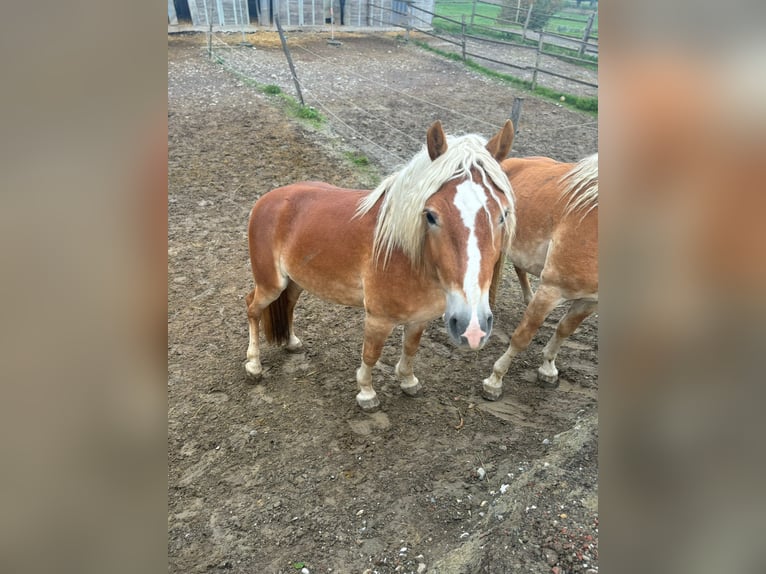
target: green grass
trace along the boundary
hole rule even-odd
[[[460,22],[463,15],[466,17],[466,24],[470,26],[470,20],[472,12],[472,2],[467,2],[460,4],[443,4],[436,2],[434,13],[445,18],[449,18],[457,21],[458,23],[449,22],[442,20],[444,26],[454,26],[459,32],[461,27]],[[481,24],[487,26],[494,25],[501,10],[501,6],[482,4],[477,3],[474,19],[474,24]]]
[[[511,22],[497,21],[501,11],[501,6],[477,3],[474,18],[474,24],[471,26],[472,2],[442,4],[436,0],[434,11],[436,15],[433,19],[432,24],[435,30],[453,34],[460,34],[462,30],[461,17],[465,15],[466,33],[477,36],[504,40],[520,43],[521,39],[520,35],[523,29],[523,22],[518,24]],[[582,19],[582,23],[559,19],[554,15],[545,26],[544,30],[549,32],[581,39],[587,24],[588,15],[562,10],[558,15],[570,18]],[[579,58],[577,50],[546,44],[546,52]],[[598,14],[596,13],[591,31],[591,37],[598,37]],[[586,55],[583,59],[597,62],[597,58]],[[526,40],[527,45],[537,45],[536,41]],[[443,18],[449,18],[457,22],[448,21]],[[590,64],[580,64],[588,67]]]
[[[346,159],[354,165],[358,167],[368,167],[370,164],[370,160],[364,155],[357,152],[346,152]]]
[[[549,99],[554,100],[565,106],[597,116],[598,110],[598,98],[592,97],[581,97],[539,86],[532,90],[530,81],[525,80],[484,67],[468,57],[464,62],[465,66],[482,74],[530,91],[534,94]],[[425,42],[415,40],[415,44],[424,49],[454,61],[462,62],[462,55],[451,52],[447,52],[434,48]],[[564,101],[560,100],[563,95]]]
[[[310,124],[315,127],[320,127],[324,122],[324,117],[314,108],[310,106],[301,105],[300,102],[293,97],[285,93],[281,93],[276,96],[283,100],[287,113],[293,117],[307,121]]]
[[[574,22],[568,19],[566,20],[560,19],[555,16],[551,17],[544,28],[544,30],[550,32],[579,39],[581,39],[585,31],[587,25],[588,15],[568,12],[560,12],[556,14],[571,18],[581,19],[581,22]],[[596,13],[591,31],[591,37],[598,37],[598,13]]]
[[[244,84],[255,88],[267,95],[277,98],[283,102],[285,111],[293,117],[306,121],[313,126],[318,127],[324,123],[325,119],[316,109],[310,106],[301,105],[293,96],[285,93],[279,86],[271,84],[261,84],[234,68],[228,65],[225,59],[218,55],[214,55],[214,60],[225,69],[242,80]]]
[[[261,90],[264,93],[268,95],[277,95],[283,92],[280,87],[272,84],[271,84],[262,87]]]
[[[370,185],[370,188],[375,188],[381,180],[380,174],[367,156],[357,151],[349,151],[344,154],[345,158],[350,164],[354,166],[356,172],[362,175],[366,185]]]

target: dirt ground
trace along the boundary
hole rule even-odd
[[[490,137],[508,116],[514,95],[525,96],[521,124],[512,155],[545,155],[572,162],[598,149],[594,118],[523,94],[386,34],[341,36],[342,46],[328,45],[326,35],[305,33],[290,35],[297,70],[306,91],[328,121],[319,129],[287,116],[279,99],[261,94],[248,80],[206,57],[205,35],[168,36],[169,205],[168,348],[168,572],[290,573],[437,572],[443,573],[598,572],[597,315],[588,319],[563,347],[558,362],[562,380],[559,389],[542,389],[535,381],[541,351],[562,311],[553,314],[505,377],[505,398],[493,403],[480,398],[481,381],[504,350],[523,309],[516,277],[507,272],[495,308],[496,325],[489,344],[477,354],[456,351],[438,320],[426,332],[414,365],[424,391],[416,398],[402,395],[392,370],[399,356],[400,332],[393,334],[373,375],[382,410],[368,415],[357,408],[355,373],[360,361],[363,311],[333,306],[305,293],[296,309],[296,328],[306,348],[300,355],[264,346],[265,377],[258,385],[246,381],[244,367],[247,333],[244,297],[251,287],[246,238],[247,215],[254,201],[273,187],[309,178],[349,187],[369,188],[420,148],[431,121],[441,119],[448,134],[478,132]],[[226,64],[262,84],[275,84],[294,94],[286,62],[273,33],[250,34],[256,48],[226,47]],[[350,162],[348,153],[366,156],[367,167]]]

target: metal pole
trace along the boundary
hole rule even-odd
[[[300,86],[291,56],[284,33],[279,20],[278,12],[275,16],[275,23],[277,27],[283,49],[286,56],[298,96],[300,102],[302,106],[305,106]]]
[[[521,112],[521,108],[523,103],[524,98],[518,97],[514,97],[512,107],[510,118],[513,123],[514,129],[514,135],[518,134],[519,128],[519,121]]]
[[[206,11],[206,17],[208,21],[208,27],[209,25],[208,34],[208,55],[211,60],[212,58],[212,32],[213,28],[212,13],[212,5],[205,5]]]
[[[465,15],[462,15],[461,30],[462,58],[465,63],[466,60],[466,19]]]
[[[539,35],[537,51],[536,52],[535,67],[533,72],[533,76],[531,89],[534,91],[536,89],[539,64],[543,45],[543,33],[544,32],[540,31]]]

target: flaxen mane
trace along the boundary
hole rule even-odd
[[[581,210],[583,217],[598,206],[598,152],[579,161],[574,168],[561,178],[561,183],[566,186],[561,196],[567,200],[564,214],[567,215]]]
[[[448,146],[446,152],[432,161],[425,146],[404,168],[383,180],[373,191],[360,202],[355,216],[361,216],[370,210],[382,199],[375,232],[373,251],[377,261],[382,257],[384,266],[395,248],[399,248],[409,257],[415,267],[419,267],[422,262],[422,247],[425,234],[423,212],[427,199],[437,192],[450,179],[471,178],[471,168],[477,168],[482,174],[484,186],[490,189],[487,177],[506,195],[511,208],[505,221],[507,237],[511,237],[515,228],[514,202],[509,181],[499,164],[485,147],[487,142],[481,136],[470,134],[458,137],[447,136]]]

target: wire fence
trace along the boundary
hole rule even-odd
[[[447,125],[470,132],[495,133],[510,113],[510,99],[504,98],[505,105],[488,113],[475,106],[465,106],[466,98],[429,98],[403,81],[399,70],[388,70],[386,61],[370,62],[370,66],[363,68],[345,63],[344,48],[329,48],[329,43],[313,44],[293,36],[289,51],[295,59],[296,74],[290,74],[284,55],[271,49],[267,54],[263,49],[243,46],[236,33],[210,32],[208,39],[209,55],[244,81],[251,81],[262,88],[275,83],[283,92],[292,93],[292,82],[298,84],[306,105],[318,111],[337,134],[341,135],[348,144],[375,160],[384,172],[389,172],[406,162],[423,144],[420,134],[424,122],[439,118]],[[580,122],[572,122],[549,128],[562,136],[592,138],[597,132],[597,119],[585,118]],[[530,155],[540,155],[541,151],[531,147],[524,152]],[[536,135],[546,136],[546,129],[536,129]],[[523,147],[524,137],[518,140]]]

